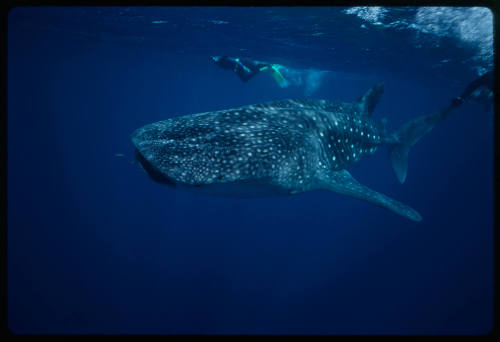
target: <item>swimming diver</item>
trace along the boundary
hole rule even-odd
[[[282,88],[288,85],[288,81],[285,79],[280,70],[284,68],[284,67],[278,64],[274,64],[235,57],[221,56],[211,56],[213,62],[222,68],[234,71],[243,82],[247,82],[261,71],[269,69],[274,79]]]
[[[469,84],[460,96],[453,98],[451,103],[448,109],[451,110],[465,102],[467,100],[472,99],[480,103],[484,103],[487,109],[492,102],[493,98],[493,71],[489,71],[484,74]]]

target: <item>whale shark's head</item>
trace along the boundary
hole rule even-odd
[[[135,147],[135,159],[146,173],[148,174],[151,179],[158,183],[175,186],[175,182],[162,173],[158,168],[158,150],[155,154],[153,149],[151,149],[155,141],[162,138],[161,130],[154,124],[149,124],[134,131],[131,136],[132,141]]]

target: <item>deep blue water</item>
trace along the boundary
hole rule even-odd
[[[421,213],[423,221],[416,223],[362,201],[327,192],[316,191],[294,196],[253,199],[222,198],[174,190],[153,182],[134,162],[130,134],[142,125],[176,116],[222,109],[273,100],[305,96],[346,102],[355,100],[375,83],[384,81],[385,91],[373,117],[387,118],[389,131],[413,118],[443,107],[478,75],[492,69],[492,16],[485,8],[223,8],[117,8],[14,8],[8,18],[8,327],[16,333],[207,334],[484,334],[492,328],[493,292],[493,112],[477,102],[466,103],[411,149],[407,182],[397,183],[384,147],[349,171],[362,183],[409,205]],[[278,63],[300,72],[330,71],[316,82],[281,88],[265,72],[246,83],[209,61],[211,55],[239,56]]]

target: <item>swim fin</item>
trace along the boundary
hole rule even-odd
[[[272,64],[270,68],[271,74],[272,76],[278,84],[279,86],[283,88],[288,86],[289,84],[282,74],[279,69],[283,68],[283,67],[277,64]]]

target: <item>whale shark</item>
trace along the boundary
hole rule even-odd
[[[321,99],[286,99],[209,112],[176,117],[146,125],[134,131],[131,136],[135,149],[135,157],[146,172],[156,182],[186,190],[198,191],[220,196],[255,197],[282,195],[292,195],[314,190],[325,190],[363,200],[391,211],[413,221],[421,221],[422,217],[416,210],[386,195],[371,189],[357,181],[347,170],[350,166],[375,153],[380,146],[388,147],[390,160],[397,179],[403,184],[407,175],[408,151],[418,140],[448,115],[452,107],[410,121],[392,133],[386,132],[384,120],[373,120],[372,114],[383,93],[383,82],[375,85],[354,102],[338,102]]]

